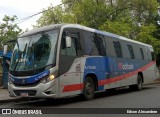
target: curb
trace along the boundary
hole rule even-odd
[[[18,97],[14,99],[12,99],[0,100],[0,104],[6,104],[4,103],[16,102],[14,103],[18,102],[27,101],[25,102],[30,101],[35,101],[40,99],[42,98],[37,98],[23,97]],[[0,105],[0,106],[1,106],[2,105]]]
[[[160,82],[160,81],[155,81],[157,82],[153,82],[145,84],[143,85],[148,85],[155,84],[159,84]]]
[[[143,84],[145,85],[158,84],[160,83],[160,78],[157,78],[157,79],[149,83]]]
[[[6,103],[19,101],[27,101],[29,99],[19,97],[19,98],[14,99],[10,99],[0,100],[0,105],[2,103]]]

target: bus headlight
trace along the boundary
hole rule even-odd
[[[55,77],[52,73],[49,77],[50,82],[51,81],[54,80]]]
[[[50,74],[50,75],[46,77],[41,80],[41,83],[46,83],[51,81],[55,79],[55,76],[52,74]]]

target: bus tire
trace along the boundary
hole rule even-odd
[[[87,77],[84,82],[83,91],[83,95],[85,100],[90,100],[94,98],[95,90],[95,85],[93,80],[91,79],[93,78]]]
[[[138,75],[137,84],[135,87],[137,88],[135,89],[139,91],[142,90],[142,79],[141,75]]]
[[[142,79],[141,75],[138,75],[137,82],[137,84],[129,86],[130,89],[133,90],[139,91],[142,90]]]

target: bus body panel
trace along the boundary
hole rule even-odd
[[[98,82],[98,91],[113,88],[125,86],[132,85],[137,83],[137,76],[140,69],[142,73],[144,78],[144,83],[148,82],[153,80],[153,78],[156,78],[154,69],[155,65],[155,62],[151,62],[145,65],[144,65],[146,62],[141,65],[143,66],[137,66],[136,65],[136,63],[138,65],[139,64],[135,62],[133,65],[136,67],[130,71],[125,68],[125,65],[124,68],[126,70],[122,70],[122,64],[117,64],[119,63],[123,63],[122,60],[117,60],[110,57],[92,56],[93,57],[87,56],[89,57],[83,57],[76,59],[75,60],[72,65],[69,71],[55,79],[53,82],[51,82],[44,84],[41,83],[34,87],[16,87],[12,84],[9,84],[8,91],[9,89],[10,95],[11,96],[16,96],[13,90],[21,90],[22,92],[26,90],[33,90],[37,91],[36,95],[30,97],[42,97],[44,96],[48,98],[57,98],[74,95],[83,93],[83,83],[88,74],[95,74],[97,78]],[[51,91],[55,94],[51,95],[47,95],[43,92],[48,92],[46,91]],[[131,60],[129,60],[127,65],[132,64]],[[81,64],[81,63],[85,63],[86,64]],[[125,62],[127,62],[126,59]],[[131,65],[130,68],[131,69]]]
[[[16,86],[12,84],[9,84],[8,82],[8,87],[9,95],[12,97],[20,96],[23,97],[39,97],[44,98],[42,97],[51,98],[57,98],[59,97],[58,90],[58,79],[54,79],[56,80],[46,83],[47,84],[40,83],[36,86],[32,87],[22,87]],[[49,94],[45,93],[48,92],[51,91],[53,92],[53,94]],[[30,96],[29,93],[30,92],[32,93]],[[25,94],[26,92],[26,95],[21,95],[24,94]],[[33,93],[32,92],[33,90]]]
[[[94,57],[84,57],[80,58],[82,64],[83,63],[85,63],[85,65],[83,65],[81,64],[81,71],[82,71],[80,76],[77,72],[75,73],[74,73],[76,66],[75,62],[74,62],[69,71],[60,78],[60,83],[62,86],[60,87],[63,87],[60,92],[62,92],[62,97],[76,94],[81,94],[83,91],[83,83],[87,75],[94,74],[96,75],[98,82],[98,91],[107,89],[125,86],[132,85],[137,83],[138,72],[143,72],[141,73],[145,76],[144,79],[144,83],[151,81],[156,78],[154,69],[153,69],[155,66],[155,62],[151,62],[147,64],[145,63],[142,64],[142,66],[136,66],[139,64],[135,62],[133,65],[135,65],[136,67],[132,70],[128,70],[125,72],[122,71],[121,68],[118,63],[119,61],[109,61],[109,64],[108,61],[110,58],[111,60],[114,58],[93,56]],[[143,64],[146,64],[146,67],[144,67],[143,68]],[[130,60],[128,63],[132,63]],[[120,67],[119,69],[117,68]]]
[[[83,84],[87,76],[89,76],[93,75],[96,77],[98,86],[97,91],[113,88],[121,87],[136,84],[137,82],[138,74],[142,72],[143,78],[143,83],[146,83],[154,80],[157,78],[156,75],[156,64],[154,60],[150,60],[152,59],[150,53],[154,51],[153,50],[152,46],[139,42],[133,41],[135,40],[130,40],[124,37],[109,33],[100,31],[86,27],[78,25],[70,25],[66,24],[68,25],[63,25],[60,29],[59,36],[57,44],[56,63],[56,66],[50,69],[50,73],[52,74],[56,73],[56,77],[53,81],[43,84],[44,83],[39,83],[38,85],[30,87],[15,86],[12,84],[8,83],[8,89],[10,93],[10,96],[18,96],[14,94],[14,90],[18,90],[23,93],[23,92],[31,90],[37,91],[36,95],[34,96],[28,96],[31,97],[39,97],[54,98],[58,98],[75,95],[84,93],[83,92]],[[78,30],[81,30],[81,32],[86,31],[93,33],[96,33],[105,36],[106,50],[105,50],[107,54],[105,56],[99,55],[90,55],[90,54],[78,56],[73,62],[68,71],[62,74],[58,75],[61,66],[59,65],[60,61],[61,42],[64,28],[74,28]],[[115,49],[113,45],[113,39],[114,41],[118,41],[124,45],[126,46],[122,46],[125,55],[122,57],[116,57]],[[130,56],[128,51],[127,44],[129,44],[136,47],[136,58],[133,59],[129,58]],[[140,52],[137,52],[141,47],[144,51],[144,56],[145,60],[141,58]],[[50,91],[54,94],[47,94],[44,92],[50,92]],[[65,66],[68,63],[64,63],[64,68]],[[18,78],[22,79],[24,78],[22,77],[18,77]],[[83,40],[84,42],[88,40]]]
[[[77,58],[79,59],[75,59],[68,72],[64,73],[63,75],[59,76],[59,80],[60,94],[61,97],[73,95],[80,94],[82,91],[81,90],[83,86],[81,82],[81,78],[83,74],[81,71],[81,58]]]

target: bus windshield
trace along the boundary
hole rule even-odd
[[[11,61],[10,70],[14,72],[14,71],[18,72],[19,71],[35,71],[41,68],[44,68],[44,70],[49,69],[51,65],[55,64],[55,58],[56,46],[58,35],[58,30],[52,30],[54,31],[42,32],[31,36],[23,37],[22,37],[18,39],[13,51],[13,53]]]

